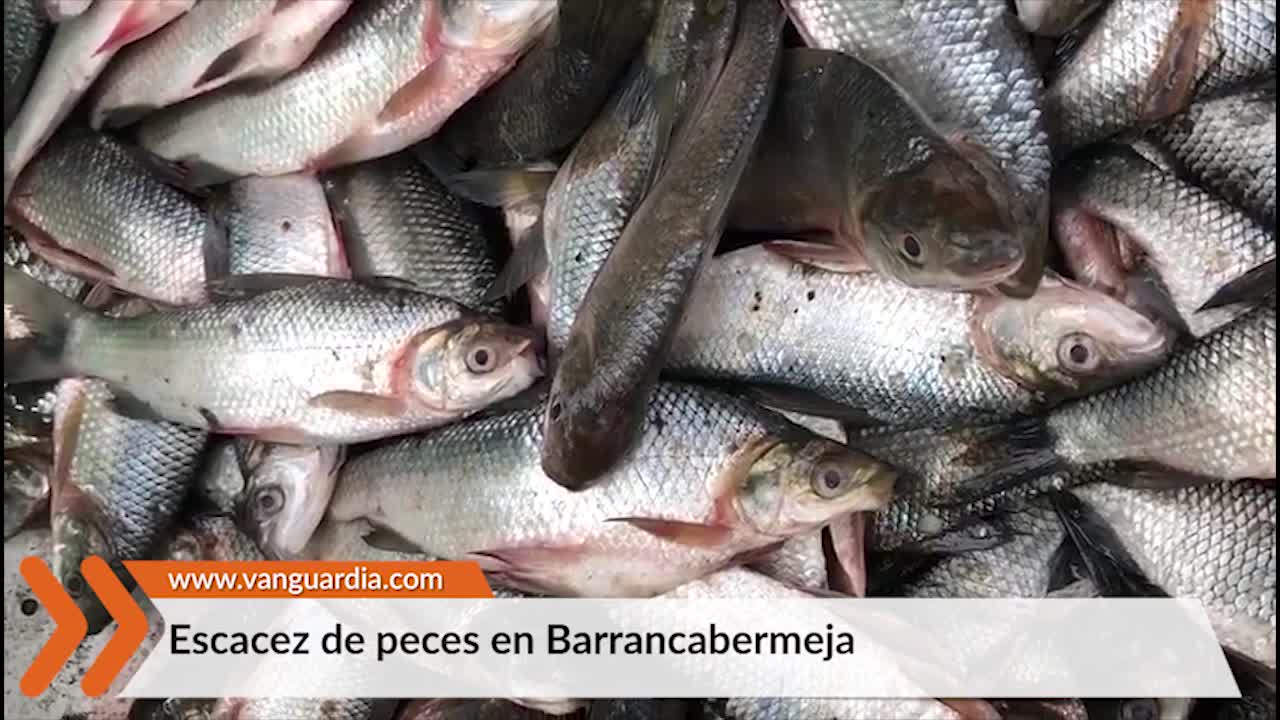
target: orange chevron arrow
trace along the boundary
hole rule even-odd
[[[35,697],[45,691],[87,633],[87,620],[43,560],[30,555],[22,560],[20,570],[38,600],[48,611],[55,624],[55,631],[40,651],[20,681],[20,690],[29,697]]]
[[[90,556],[81,563],[81,573],[116,622],[118,627],[107,644],[83,677],[80,685],[87,696],[98,696],[104,693],[145,639],[148,629],[147,617],[102,558],[97,556]]]

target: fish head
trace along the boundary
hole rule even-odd
[[[619,393],[617,384],[593,371],[594,363],[590,352],[577,352],[571,344],[560,357],[545,404],[542,445],[540,454],[542,471],[557,484],[574,491],[583,490],[597,482],[620,461],[639,432],[646,397],[644,393]]]
[[[738,519],[757,532],[775,536],[789,536],[816,529],[835,517],[853,512],[882,509],[890,501],[898,473],[890,466],[870,456],[824,438],[810,437],[806,439],[776,442],[756,458],[739,484],[735,505]]]
[[[1023,237],[1015,228],[1009,209],[1012,196],[994,169],[983,171],[978,166],[946,151],[929,152],[925,161],[888,177],[884,183],[853,204],[868,263],[879,272],[910,286],[954,290],[970,290],[991,287],[1017,273],[1027,255]]]
[[[338,446],[295,446],[254,443],[245,452],[248,484],[240,509],[242,524],[267,556],[282,559],[294,558],[300,553],[322,519],[334,489],[337,471],[344,456],[344,449]]]
[[[486,53],[507,54],[521,51],[542,33],[555,18],[558,4],[555,0],[523,0],[516,2],[509,0],[443,0],[440,5],[442,20],[442,42],[446,47],[467,49]]]
[[[105,534],[89,514],[63,511],[53,513],[51,524],[54,541],[52,548],[52,571],[73,601],[86,618],[89,634],[95,634],[111,623],[111,618],[104,606],[81,573],[81,563],[90,556],[97,555],[112,563],[113,554]]]
[[[544,372],[539,337],[532,329],[513,326],[497,320],[473,317],[448,323],[425,337],[416,349],[413,367],[415,393],[419,400],[441,411],[468,413],[514,396],[530,387]]]
[[[1006,376],[1033,391],[1051,391],[1073,395],[1088,393],[1157,366],[1171,350],[1175,335],[1167,324],[1153,320],[1099,290],[1084,287],[1048,273],[1035,295],[1026,299],[990,296],[979,299],[972,319],[974,344],[984,361]]]

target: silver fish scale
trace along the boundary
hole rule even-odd
[[[905,592],[906,597],[949,598],[1042,598],[1047,593],[1051,574],[1051,558],[1067,535],[1053,510],[1042,507],[1032,507],[1020,513],[1009,521],[1019,533],[1010,542],[982,552],[959,553],[943,560]]]
[[[75,394],[83,394],[83,412],[74,448],[57,448],[58,453],[71,451],[69,477],[63,480],[87,493],[96,502],[105,535],[117,560],[145,558],[178,511],[191,485],[207,439],[206,431],[171,423],[131,419],[115,413],[110,405],[114,396],[102,381],[67,381],[58,392],[71,394],[60,400],[60,413]]]
[[[86,287],[85,281],[71,274],[58,269],[41,258],[31,250],[30,246],[18,231],[5,227],[4,266],[15,268],[64,295],[74,299],[79,297]]]
[[[796,430],[781,418],[741,400],[693,386],[663,383],[653,392],[637,443],[623,461],[589,489],[574,493],[551,481],[541,470],[542,408],[531,408],[454,425],[388,445],[352,459],[344,467],[328,514],[337,521],[366,517],[375,525],[389,527],[429,554],[453,560],[475,551],[585,544],[598,572],[608,568],[651,592],[661,592],[706,573],[746,546],[702,550],[660,539],[622,523],[607,522],[610,518],[643,517],[703,521],[713,510],[709,486],[735,448],[759,437]]]
[[[369,0],[355,5],[302,68],[265,87],[226,87],[149,116],[140,126],[138,140],[149,151],[173,161],[199,161],[235,176],[283,174],[303,170],[350,135],[359,123],[374,118],[398,89],[419,73],[426,55],[428,16],[437,10],[436,3],[425,0]]]
[[[9,0],[4,5],[4,30],[3,37],[4,51],[3,72],[4,120],[6,129],[18,110],[36,70],[45,37],[50,31],[51,25],[37,0]]]
[[[1181,5],[1180,0],[1115,0],[1107,6],[1082,45],[1064,64],[1046,93],[1046,114],[1056,122],[1053,132],[1055,147],[1062,152],[1100,140],[1139,123],[1149,92],[1148,86],[1155,75]],[[1196,91],[1206,95],[1275,69],[1276,39],[1276,0],[1219,0],[1211,5],[1213,14],[1205,40],[1201,42],[1196,59]]]
[[[206,216],[194,201],[135,162],[129,151],[109,136],[73,126],[61,132],[32,160],[18,180],[8,209],[63,248],[94,261],[112,273],[109,282],[121,290],[172,305],[192,304],[205,300],[204,241],[208,227]]]
[[[327,175],[326,186],[343,227],[343,237],[354,277],[393,277],[406,280],[428,294],[444,297],[479,310],[500,313],[504,303],[480,303],[498,273],[498,263],[474,209],[452,194],[430,171],[403,152],[390,157],[357,164]]]
[[[1276,309],[1273,300],[1187,348],[1174,353],[1160,368],[1136,380],[1061,407],[1048,420],[1059,457],[1079,465],[1116,460],[1148,461],[1191,473],[1227,479],[1246,477],[1276,477]]]
[[[797,588],[808,589],[826,589],[828,585],[826,559],[823,547],[822,530],[815,532],[790,538],[778,549],[759,561],[752,563],[751,568],[769,577]]]
[[[1274,227],[1276,218],[1276,95],[1273,83],[1269,89],[1255,89],[1224,97],[1195,103],[1184,113],[1154,129],[1149,135],[1164,146],[1197,183],[1255,214],[1258,219]]]
[[[1174,597],[1194,597],[1202,602],[1221,643],[1232,649],[1274,667],[1276,652],[1276,574],[1277,568],[1276,491],[1261,484],[1249,481],[1206,484],[1169,490],[1141,490],[1106,484],[1090,485],[1073,491],[1107,522],[1146,576]]]
[[[275,177],[250,177],[230,183],[228,187],[229,200],[227,209],[220,217],[227,225],[231,275],[285,273],[332,277],[341,275],[343,262],[342,253],[322,186],[314,176],[301,174]]]
[[[968,331],[973,301],[969,295],[910,288],[872,273],[844,274],[816,271],[755,246],[714,258],[696,286],[668,358],[668,368],[684,375],[787,385],[815,392],[829,400],[862,409],[885,423],[914,424],[991,420],[1031,410],[1038,404],[1035,395],[986,366],[973,348]]]
[[[935,121],[970,134],[980,145],[990,151],[1028,197],[1028,206],[1035,207],[1047,191],[1052,158],[1041,103],[1043,84],[1017,22],[1003,0],[900,0],[896,2],[850,2],[846,0],[785,0],[791,16],[811,46],[848,52],[881,69],[901,86]]]
[[[370,379],[369,370],[398,356],[413,336],[463,316],[463,309],[453,302],[413,292],[338,280],[322,280],[242,299],[125,320],[97,321],[82,329],[78,342],[68,344],[68,362],[75,368],[126,389],[165,417],[198,427],[208,427],[210,413],[224,429],[296,428],[316,438],[347,442],[402,433],[454,418],[409,401],[405,413],[365,415],[310,405],[309,399],[330,391],[360,391],[387,395],[395,391]]]
[[[1088,210],[1117,226],[1140,245],[1146,259],[1157,271],[1177,309],[1196,335],[1204,335],[1233,316],[1222,312],[1196,314],[1198,309],[1225,285],[1276,256],[1275,236],[1238,208],[1126,150],[1118,150],[1084,161],[1080,174],[1070,182],[1069,191],[1077,195]]]

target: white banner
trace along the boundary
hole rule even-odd
[[[543,698],[702,697],[1236,697],[1239,691],[1198,601],[1171,599],[945,600],[885,599],[840,600],[330,599],[159,599],[154,602],[167,623],[164,637],[123,691],[131,697],[535,697]]]

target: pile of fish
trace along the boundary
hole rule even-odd
[[[856,720],[863,718],[1275,718],[1276,626],[1276,0],[307,0],[5,0],[5,541],[40,548],[97,633],[112,621],[78,573],[87,554],[105,557],[127,583],[126,559],[475,559],[502,592],[589,597],[1005,597],[1177,595],[1200,598],[1246,692],[1243,701],[753,699],[574,701],[171,700],[79,708],[80,717],[431,719],[541,717],[546,712],[601,719]],[[28,592],[9,578],[6,597]]]

